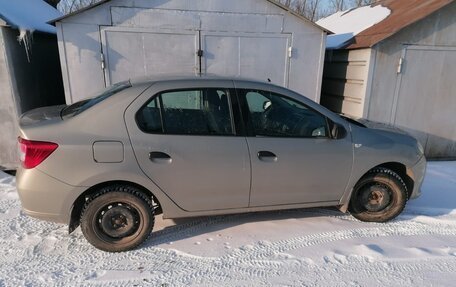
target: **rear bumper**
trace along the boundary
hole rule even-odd
[[[83,188],[71,186],[52,177],[44,173],[37,169],[27,169],[19,168],[16,175],[16,181],[17,189],[24,213],[32,217],[48,221],[68,224],[70,219],[71,210],[74,196],[83,192]]]
[[[414,181],[414,187],[410,197],[410,199],[414,199],[420,196],[421,194],[421,187],[425,176],[426,170],[426,166],[427,162],[425,156],[422,156],[420,160],[411,168],[407,170],[407,172],[408,176],[412,178]]]

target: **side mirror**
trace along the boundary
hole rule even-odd
[[[332,123],[330,127],[331,127],[331,137],[334,139],[342,139],[346,137],[347,135],[347,131],[343,125],[336,123]]]

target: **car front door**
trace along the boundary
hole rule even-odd
[[[225,81],[221,88],[209,84],[202,88],[197,86],[183,89],[173,89],[155,84],[130,107],[126,115],[128,128],[137,161],[144,173],[180,207],[187,211],[206,211],[248,207],[250,186],[250,159],[245,138],[237,135],[233,114],[232,103],[235,99],[232,81]],[[130,110],[136,111],[134,116]]]
[[[245,120],[250,134],[247,138],[252,164],[252,181],[250,201],[249,207],[307,203],[333,203],[340,200],[344,192],[351,173],[353,157],[353,150],[351,140],[348,135],[342,139],[332,139],[329,132],[330,121],[320,113],[301,102],[281,94],[263,90],[244,88],[240,87],[236,84]]]

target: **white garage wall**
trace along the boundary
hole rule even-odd
[[[456,137],[455,94],[456,64],[453,50],[456,48],[456,2],[453,3],[422,20],[406,28],[375,46],[376,54],[372,84],[372,88],[365,97],[370,97],[369,109],[367,114],[369,119],[394,124],[407,130],[417,137],[425,147],[427,157],[456,157]],[[401,73],[397,73],[400,58],[404,58]],[[423,52],[412,51],[408,54],[407,49],[420,50]]]
[[[272,49],[251,62],[259,68],[246,67],[240,75],[263,80],[267,74],[261,72],[270,70],[273,80],[278,84],[286,86],[319,102],[326,32],[311,23],[293,15],[266,0],[235,1],[213,0],[201,0],[189,1],[177,0],[163,1],[159,0],[143,1],[113,0],[79,14],[64,19],[57,23],[61,59],[67,102],[71,103],[87,97],[105,85],[105,77],[110,82],[110,75],[117,67],[110,67],[110,74],[106,76],[102,69],[102,39],[109,41],[108,37],[101,30],[113,25],[125,28],[144,29],[150,32],[178,30],[194,31],[201,30],[203,34],[245,33],[237,41],[240,47],[249,42],[248,37],[252,35],[250,42],[260,42],[253,50],[266,51],[272,42],[267,40],[270,35],[269,39],[286,37],[286,46],[282,40],[275,41],[273,45],[292,47],[291,58],[287,59],[289,51],[286,47],[280,51]],[[213,59],[206,59],[203,55],[203,67],[208,69],[202,73],[211,72],[211,67],[215,67]],[[279,66],[279,70],[284,69],[289,76],[283,77],[275,76],[281,72],[273,71],[278,61],[285,63]],[[232,67],[225,70],[212,68],[212,70],[225,76],[231,76]],[[240,57],[238,63],[239,68],[246,61],[246,57]],[[116,74],[115,80],[122,78],[122,72]],[[163,47],[163,55],[170,51]],[[129,49],[128,44],[122,44],[124,49]],[[188,73],[189,69],[185,69],[179,74]],[[131,73],[125,73],[125,79],[129,78]],[[144,65],[137,69],[145,70]],[[150,68],[146,73],[152,73]],[[248,49],[244,49],[247,56]]]

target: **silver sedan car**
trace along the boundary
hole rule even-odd
[[[173,218],[313,207],[336,206],[343,212],[348,211],[361,221],[384,222],[392,219],[402,212],[408,199],[419,197],[426,164],[422,146],[413,137],[387,126],[365,121],[358,121],[337,115],[305,97],[287,89],[266,83],[239,79],[205,78],[171,78],[158,80],[128,81],[111,86],[97,96],[71,105],[40,108],[26,113],[21,117],[19,142],[22,167],[17,171],[17,187],[25,213],[36,218],[68,224],[70,233],[80,225],[83,233],[90,243],[101,250],[116,252],[133,249],[146,240],[153,229],[155,215],[162,213],[164,218]]]

